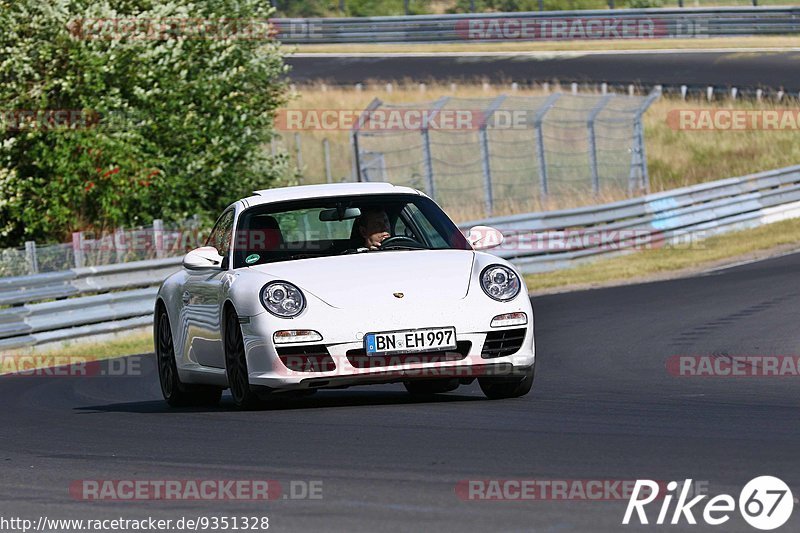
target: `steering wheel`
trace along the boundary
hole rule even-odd
[[[410,237],[404,236],[392,236],[382,240],[380,248],[385,250],[387,247],[400,246],[411,247],[420,249],[425,248],[423,244]]]

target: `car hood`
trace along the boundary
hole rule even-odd
[[[400,292],[406,301],[457,300],[465,298],[468,291],[475,253],[467,250],[439,250],[405,251],[397,250],[298,260],[259,265],[250,268],[264,273],[275,279],[281,279],[294,284],[334,307],[340,308],[376,306],[399,297],[394,294]]]

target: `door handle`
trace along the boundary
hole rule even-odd
[[[182,295],[182,300],[184,304],[188,304],[190,300],[190,295],[188,291],[184,291]]]

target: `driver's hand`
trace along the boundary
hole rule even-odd
[[[369,248],[371,250],[377,250],[381,247],[381,242],[390,236],[389,232],[383,232],[372,238]]]

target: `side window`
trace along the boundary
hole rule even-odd
[[[230,250],[232,231],[234,216],[234,212],[232,209],[225,212],[218,220],[209,236],[206,245],[215,247],[220,255],[227,257]]]
[[[402,215],[397,217],[394,225],[394,229],[392,233],[395,236],[403,236],[417,239],[418,238],[411,227],[407,225]]]
[[[433,226],[426,216],[425,216],[415,204],[409,203],[405,209],[406,213],[420,229],[424,238],[432,248],[437,249],[448,248],[449,246],[447,242]]]

